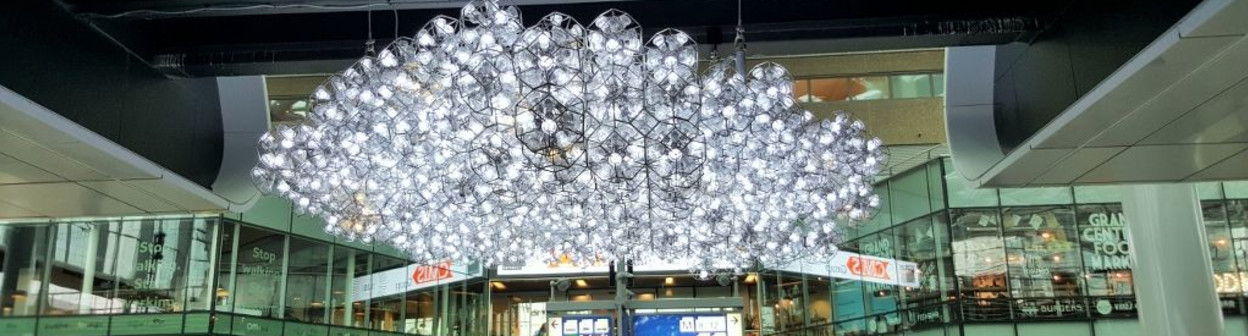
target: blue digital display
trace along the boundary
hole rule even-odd
[[[638,315],[633,317],[633,331],[636,336],[727,336],[728,317],[722,314],[655,314],[653,315]]]

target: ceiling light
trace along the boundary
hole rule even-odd
[[[495,282],[491,282],[491,286],[496,290],[501,291],[506,289],[506,285],[502,282],[494,281]]]
[[[666,277],[664,281],[664,284],[668,286],[671,286],[675,284],[674,278],[672,277]]]
[[[870,185],[885,158],[880,141],[865,134],[865,126],[843,114],[820,120],[794,102],[792,77],[778,64],[764,63],[747,70],[729,60],[716,60],[700,75],[697,47],[690,35],[668,28],[643,41],[638,21],[618,10],[608,11],[584,26],[566,14],[550,13],[531,27],[523,27],[518,8],[491,1],[476,0],[463,7],[460,20],[439,15],[411,38],[401,38],[373,57],[365,57],[315,90],[307,122],[293,127],[281,125],[260,139],[260,158],[252,177],[262,190],[291,200],[298,212],[321,216],[329,233],[349,239],[385,242],[409,252],[417,262],[475,259],[487,264],[520,263],[533,256],[553,260],[564,255],[580,266],[603,260],[670,261],[674,255],[691,260],[695,269],[739,271],[756,263],[776,265],[807,256],[826,257],[836,250],[834,228],[840,222],[867,219],[880,202]]]
[[[584,280],[582,279],[579,279],[575,280],[577,287],[584,288],[589,287],[588,283]]]

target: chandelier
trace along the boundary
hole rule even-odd
[[[291,200],[299,212],[323,217],[327,232],[350,239],[385,242],[409,252],[416,261],[475,259],[488,264],[516,264],[532,258],[563,259],[582,265],[611,260],[683,261],[702,271],[739,271],[758,262],[768,265],[835,252],[836,224],[867,219],[880,202],[869,185],[885,158],[880,141],[864,134],[864,125],[840,113],[830,118],[816,118],[794,102],[792,77],[779,65],[764,62],[745,72],[743,62],[713,59],[700,72],[697,47],[691,36],[676,30],[661,30],[643,43],[641,26],[628,14],[611,9],[585,26],[567,15],[553,12],[526,29],[517,8],[480,0],[465,5],[459,19],[437,16],[410,38],[403,38],[330,78],[314,91],[308,121],[293,127],[281,125],[259,139],[260,157],[252,177],[261,190]]]

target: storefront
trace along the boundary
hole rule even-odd
[[[969,189],[947,159],[931,162],[878,183],[877,191],[887,201],[872,222],[842,228],[846,238],[841,249],[867,255],[910,261],[918,264],[918,287],[890,285],[874,282],[829,279],[819,274],[770,269],[761,274],[772,294],[761,303],[774,309],[777,335],[1089,335],[1138,335],[1129,242],[1116,186],[1009,189]],[[1248,270],[1248,182],[1223,182],[1198,184],[1215,279],[1222,300],[1228,335],[1247,335],[1243,309]]]

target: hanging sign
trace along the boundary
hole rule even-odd
[[[444,284],[457,282],[481,276],[481,268],[479,263],[469,263],[446,261],[429,265],[412,264],[405,267],[380,272],[354,278],[352,285],[352,299],[357,301],[372,298],[392,295]]]
[[[810,262],[803,261],[789,264],[777,269],[791,272],[827,276],[834,278],[846,279],[917,288],[921,286],[918,280],[918,267],[916,263],[888,258],[870,256],[844,251],[838,251],[834,257],[827,263]]]

